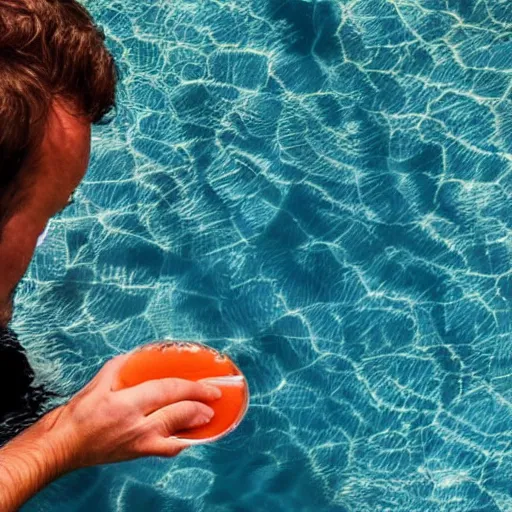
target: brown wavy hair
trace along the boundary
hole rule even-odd
[[[95,24],[88,12],[75,0],[0,0],[0,218],[4,217],[11,201],[16,195],[16,183],[28,155],[35,150],[42,137],[49,110],[55,98],[61,98],[67,101],[78,115],[87,117],[93,123],[99,122],[114,105],[117,74],[113,58],[105,46],[103,33]]]

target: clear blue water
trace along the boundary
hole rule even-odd
[[[196,339],[228,352],[244,370],[254,391],[249,415],[238,431],[214,446],[195,448],[173,460],[151,459],[80,471],[58,481],[25,507],[26,512],[49,511],[310,512],[512,511],[512,477],[512,3],[508,0],[211,1],[165,0],[85,1],[105,31],[122,73],[117,116],[109,126],[96,129],[90,170],[71,209],[53,221],[19,292],[16,328],[29,348],[41,378],[71,393],[88,380],[107,358],[154,339]]]

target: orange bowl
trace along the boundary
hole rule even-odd
[[[205,345],[191,342],[156,342],[135,349],[119,371],[113,390],[128,388],[149,380],[164,378],[179,378],[195,381],[201,381],[219,387],[222,391],[222,397],[208,404],[216,413],[208,425],[175,433],[174,437],[195,444],[215,441],[231,432],[239,425],[246,413],[249,402],[249,391],[247,382],[241,371],[228,357]]]

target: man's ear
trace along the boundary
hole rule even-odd
[[[42,157],[54,159],[55,165],[49,166],[49,170],[54,169],[58,166],[69,171],[74,179],[74,188],[78,185],[88,165],[90,153],[91,125],[89,120],[78,115],[71,105],[61,100],[55,99],[50,109],[41,148]]]

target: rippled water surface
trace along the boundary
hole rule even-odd
[[[366,0],[353,1],[207,0],[90,0],[85,2],[104,29],[122,75],[117,116],[109,126],[96,128],[90,170],[71,209],[53,221],[19,292],[16,326],[43,378],[71,394],[87,381],[107,358],[148,341],[165,338],[198,340],[228,352],[247,375],[254,397],[246,420],[237,432],[214,446],[194,448],[174,460],[153,459],[80,471],[58,481],[25,507],[25,511],[328,512],[512,511],[512,348],[511,325],[512,272],[512,2],[506,0]]]

